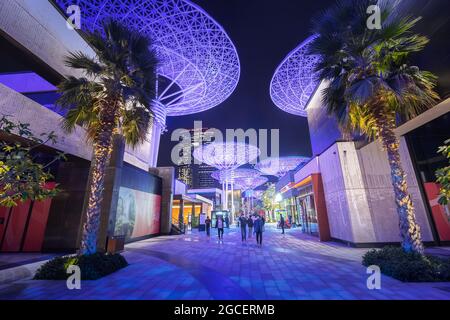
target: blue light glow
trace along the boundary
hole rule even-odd
[[[307,117],[306,108],[309,101],[319,84],[314,72],[314,68],[320,57],[307,54],[308,47],[314,38],[314,36],[311,36],[301,44],[285,58],[275,72],[270,85],[270,95],[275,105],[284,111],[292,114]]]
[[[115,1],[107,0],[54,0],[64,11],[68,6],[76,4],[80,6],[82,17],[82,28],[89,31],[100,30],[102,21],[106,18],[112,18],[123,22],[144,34],[151,36],[155,43],[157,52],[162,62],[158,71],[160,76],[169,79],[163,88],[159,88],[158,102],[165,107],[162,117],[169,116],[187,115],[204,111],[219,105],[231,95],[237,85],[240,75],[240,62],[234,45],[222,27],[216,22],[202,9],[196,5],[186,0],[119,0]]]

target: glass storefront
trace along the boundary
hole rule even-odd
[[[189,222],[191,222],[192,229],[198,227],[199,223],[200,213],[202,213],[202,203],[195,203],[188,201],[183,201],[182,207],[180,200],[174,200],[172,207],[172,223],[177,225],[180,218],[180,213],[181,207],[183,208],[182,221],[185,225],[189,225]],[[209,216],[211,210],[210,206],[206,205],[203,212]]]
[[[318,236],[318,226],[317,213],[315,207],[315,203],[313,190],[311,185],[299,190],[299,194],[296,198],[296,205],[298,212],[299,225],[304,233],[313,235]]]
[[[449,206],[442,206],[438,204],[440,186],[436,182],[436,171],[448,165],[448,161],[445,157],[438,153],[438,147],[444,145],[446,140],[450,139],[450,112],[414,130],[406,135],[409,150],[417,173],[418,179],[421,184],[424,195],[427,199],[430,212],[430,219],[434,228],[435,237],[444,242],[450,242],[450,213]]]
[[[300,220],[299,216],[295,197],[290,197],[292,198],[285,199],[283,203],[283,206],[285,209],[283,213],[284,217],[288,223],[289,227],[295,227],[299,226],[300,222]],[[279,221],[279,216],[278,219]]]

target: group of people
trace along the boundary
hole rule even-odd
[[[253,214],[247,217],[242,211],[239,219],[238,219],[241,231],[242,242],[247,242],[247,228],[248,230],[248,238],[251,238],[253,232],[256,236],[257,245],[262,246],[262,236],[264,229],[265,219],[257,214]]]
[[[215,228],[217,228],[218,232],[218,236],[219,240],[223,240],[224,229],[225,227],[229,228],[229,222],[228,217],[218,216],[216,220]],[[211,222],[212,224],[211,218],[210,220],[209,215],[205,220],[205,224],[206,232],[208,237],[210,236]]]
[[[241,229],[242,241],[245,242],[247,241],[247,227],[248,229],[248,238],[251,238],[253,233],[256,235],[256,240],[258,245],[261,246],[262,244],[262,236],[264,229],[265,219],[257,214],[253,214],[248,217],[242,212],[238,220]],[[226,221],[226,217],[221,216],[217,216],[215,227],[218,231],[218,235],[219,241],[223,241],[224,228],[229,227]],[[210,232],[212,221],[208,216],[205,220],[205,227],[207,236],[210,236]]]

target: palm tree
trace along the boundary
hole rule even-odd
[[[128,144],[134,147],[145,140],[153,115],[151,108],[151,102],[155,95],[156,71],[158,61],[150,39],[112,20],[108,20],[103,25],[103,32],[87,33],[86,38],[96,54],[95,60],[82,52],[70,53],[66,60],[66,65],[72,68],[81,70],[85,76],[81,78],[68,77],[58,86],[61,96],[57,104],[68,110],[62,125],[69,133],[78,125],[86,127],[88,140],[93,143],[93,156],[91,167],[90,187],[88,197],[87,218],[83,228],[81,247],[81,254],[92,254],[96,252],[103,190],[104,186],[105,171],[112,149],[113,136],[118,135]]]
[[[411,54],[421,51],[429,41],[426,37],[413,33],[412,29],[419,20],[408,16],[401,16],[397,6],[397,1],[378,1],[382,23],[382,29],[369,30],[367,23],[369,16],[365,11],[375,2],[370,0],[347,0],[338,3],[326,11],[313,21],[313,31],[317,36],[311,43],[309,53],[321,57],[316,69],[319,78],[327,81],[328,85],[323,91],[323,100],[329,114],[334,115],[344,130],[365,134],[369,138],[379,139],[387,153],[390,166],[392,183],[394,190],[403,249],[407,252],[424,252],[420,229],[416,221],[413,204],[407,188],[406,177],[400,161],[399,140],[394,131],[399,118],[407,120],[416,116],[428,108],[434,106],[439,98],[434,89],[438,79],[432,74],[410,64],[409,59]]]

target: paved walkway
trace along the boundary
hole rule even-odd
[[[407,299],[450,299],[450,283],[405,283],[383,276],[380,290],[370,290],[366,288],[367,271],[360,263],[361,257],[366,250],[351,248],[335,243],[320,243],[316,238],[301,234],[298,229],[288,230],[286,235],[281,235],[279,231],[269,225],[264,235],[264,243],[262,248],[257,247],[255,239],[250,239],[247,244],[242,244],[238,230],[232,229],[226,231],[223,243],[219,243],[215,235],[209,239],[202,233],[195,232],[181,236],[160,237],[128,245],[124,254],[131,265],[98,281],[83,281],[81,290],[68,290],[64,281],[42,281],[24,280],[0,286],[0,299],[198,299]]]

